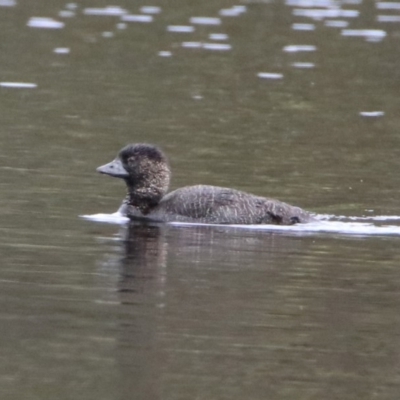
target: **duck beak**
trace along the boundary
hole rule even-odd
[[[120,178],[125,178],[129,177],[129,173],[128,172],[123,166],[120,160],[116,159],[111,162],[97,168],[96,171],[102,174],[111,175],[109,176]]]

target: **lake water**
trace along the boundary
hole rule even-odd
[[[162,1],[81,2],[0,0],[1,71],[0,76],[1,151],[0,242],[0,395],[2,399],[144,399],[148,400],[225,399],[288,399],[397,399],[399,391],[400,271],[399,149],[400,145],[400,2],[358,0],[214,1],[210,2]],[[129,225],[97,216],[88,221],[82,215],[112,214],[126,193],[123,182],[96,174],[95,168],[111,160],[123,145],[144,141],[161,146],[170,158],[173,174],[171,189],[198,183],[232,187],[297,205],[325,216],[318,226],[276,228],[170,225]]]

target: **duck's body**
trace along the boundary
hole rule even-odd
[[[116,159],[110,163],[98,168],[98,172],[125,179],[128,189],[128,194],[119,211],[133,220],[136,219],[165,222],[182,222],[220,224],[274,224],[289,225],[309,222],[314,219],[311,214],[297,207],[272,199],[257,196],[244,192],[228,188],[203,185],[190,186],[182,188],[166,194],[169,184],[170,172],[167,160],[162,151],[152,145],[138,144],[136,145],[129,145],[122,149]]]

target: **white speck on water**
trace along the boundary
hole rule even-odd
[[[43,17],[32,17],[27,21],[27,26],[34,28],[53,29],[60,29],[64,28],[65,24],[64,23],[51,18]]]
[[[75,16],[76,15],[75,12],[68,10],[61,10],[58,15],[60,16],[58,17],[65,18],[70,18]]]
[[[288,45],[283,48],[283,51],[286,52],[294,53],[297,52],[309,52],[316,51],[317,49],[317,47],[313,45]]]
[[[203,96],[199,95],[194,95],[191,97],[195,100],[199,100],[203,99]]]
[[[221,23],[221,19],[217,17],[191,17],[190,19],[190,23],[194,24],[205,25],[220,25]]]
[[[118,6],[107,6],[109,7],[99,8],[85,8],[82,12],[86,15],[107,16],[121,16],[126,14],[127,10],[122,8]]]
[[[15,82],[0,82],[0,87],[11,88],[37,88],[38,85],[34,83]]]
[[[314,24],[302,23],[293,23],[292,25],[292,29],[294,30],[311,31],[315,30],[315,26]]]
[[[192,41],[190,42],[182,42],[181,46],[185,48],[200,48],[202,47],[202,43],[200,42],[196,42]]]
[[[375,4],[377,9],[385,9],[400,10],[400,2],[376,2]]]
[[[360,115],[366,117],[381,117],[385,115],[386,114],[382,111],[364,111],[360,112]]]
[[[202,47],[207,50],[224,51],[231,50],[232,48],[233,47],[229,44],[215,43],[203,43]]]
[[[271,79],[275,80],[284,78],[282,73],[274,73],[264,72],[260,72],[256,74],[259,78],[266,79]]]
[[[131,14],[127,15],[122,16],[122,21],[129,22],[134,22],[149,23],[153,21],[153,16],[149,15]]]
[[[125,23],[120,23],[122,22],[116,24],[117,29],[122,30],[126,29],[127,28],[127,24]]]
[[[311,18],[317,20],[321,20],[325,18],[355,18],[359,16],[359,11],[357,10],[337,9],[334,8],[330,9],[293,9],[292,13],[296,16],[306,17]]]
[[[140,9],[141,12],[147,14],[159,14],[161,11],[161,7],[155,6],[142,6]]]
[[[326,20],[324,23],[325,26],[329,27],[344,28],[348,26],[349,24],[349,22],[344,20]]]
[[[219,15],[226,17],[236,17],[246,12],[247,11],[247,7],[243,5],[238,5],[230,8],[222,9],[219,11]]]
[[[17,4],[15,0],[0,0],[0,6],[3,7],[12,7],[17,5],[15,4]]]
[[[78,6],[77,3],[67,3],[65,7],[66,9],[73,10],[77,9]]]
[[[343,36],[364,37],[371,40],[376,41],[382,40],[387,34],[386,32],[382,30],[368,29],[344,29],[341,31],[341,35]]]
[[[102,37],[106,38],[110,38],[114,36],[114,33],[109,31],[104,31],[106,32],[102,32]]]
[[[196,27],[184,25],[170,25],[168,26],[167,27],[167,31],[172,32],[187,33],[194,32],[195,28]]]
[[[378,15],[377,17],[377,21],[380,22],[396,22],[394,23],[400,22],[400,16],[384,15]]]
[[[159,56],[164,57],[171,57],[172,55],[171,51],[159,51],[158,54]]]
[[[64,47],[58,47],[53,50],[54,53],[59,54],[69,54],[70,52],[70,48]]]
[[[293,62],[291,65],[296,68],[304,69],[308,69],[316,67],[315,66],[315,64],[310,62]]]
[[[229,36],[227,34],[221,33],[213,33],[209,34],[209,39],[212,40],[228,40]]]

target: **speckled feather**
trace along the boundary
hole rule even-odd
[[[119,211],[133,219],[145,219],[166,222],[189,222],[223,224],[277,224],[288,225],[313,221],[312,215],[300,208],[272,199],[257,196],[233,189],[204,185],[189,186],[167,193],[171,174],[166,156],[157,147],[146,144],[127,145],[120,151],[118,158],[129,175],[125,179],[128,189],[128,193]]]

